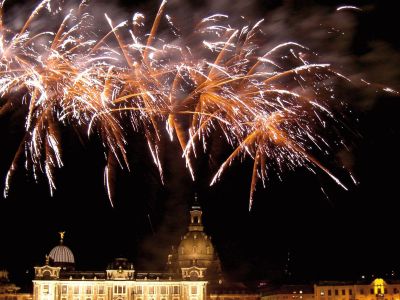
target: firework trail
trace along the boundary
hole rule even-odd
[[[48,0],[43,0],[33,11],[21,28],[15,31],[8,28],[3,15],[4,0],[0,4],[0,114],[16,105],[27,106],[25,133],[7,175],[4,196],[9,192],[11,179],[22,159],[27,170],[31,171],[36,179],[40,172],[47,178],[51,194],[55,188],[54,170],[63,166],[59,132],[60,126],[71,126],[76,130],[100,136],[104,149],[106,163],[104,173],[105,186],[112,205],[112,190],[110,179],[116,166],[129,168],[126,152],[126,135],[129,128],[144,134],[151,153],[163,181],[163,171],[160,159],[160,141],[165,134],[180,144],[190,174],[195,178],[194,162],[197,147],[207,151],[208,140],[214,132],[220,132],[233,150],[229,157],[223,162],[210,184],[215,183],[235,159],[250,156],[254,161],[249,200],[250,209],[258,179],[265,183],[271,172],[280,174],[287,169],[304,166],[311,170],[320,169],[330,176],[340,186],[345,187],[316,157],[313,153],[330,154],[330,143],[342,143],[340,135],[327,139],[318,132],[330,125],[343,128],[341,114],[345,109],[345,103],[335,97],[338,82],[351,80],[332,69],[330,65],[313,61],[314,55],[307,47],[294,42],[283,43],[263,53],[261,22],[234,28],[227,15],[217,14],[204,18],[195,27],[194,33],[201,42],[193,45],[175,26],[171,17],[164,12],[167,1],[162,2],[148,34],[145,31],[145,15],[136,12],[131,19],[117,24],[105,13],[104,18],[109,27],[107,32],[100,34],[94,28],[97,20],[90,14],[91,7],[85,2],[67,11]],[[48,17],[62,18],[57,29],[45,31],[35,30],[35,20]],[[161,24],[168,28],[168,35],[158,36]]]

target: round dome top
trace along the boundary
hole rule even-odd
[[[211,261],[214,260],[214,248],[212,244],[211,240],[204,232],[200,231],[190,231],[185,234],[182,240],[179,245],[178,250],[178,260],[207,260]]]
[[[50,251],[49,255],[51,259],[52,259],[54,263],[75,263],[74,258],[74,256],[72,252],[68,247],[63,245],[60,245],[55,247]]]
[[[61,238],[60,243],[60,244],[52,249],[49,254],[49,256],[55,264],[59,265],[62,264],[73,264],[75,263],[74,256],[72,252],[67,246],[63,245],[63,240],[65,232],[59,232]]]

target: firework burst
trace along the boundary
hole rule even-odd
[[[332,140],[342,142],[339,135],[328,140],[318,133],[330,123],[342,127],[340,113],[346,105],[335,97],[337,81],[351,81],[333,70],[330,65],[313,61],[314,55],[307,47],[294,42],[282,43],[263,54],[262,20],[252,26],[233,27],[226,15],[216,14],[205,18],[196,25],[193,35],[197,35],[198,44],[193,45],[176,28],[171,17],[164,13],[166,1],[162,2],[148,34],[145,34],[145,15],[137,13],[129,20],[117,24],[105,13],[108,31],[100,34],[94,29],[96,20],[90,13],[91,7],[84,2],[65,13],[62,7],[54,11],[50,0],[44,0],[33,11],[19,31],[14,31],[8,28],[3,19],[3,0],[0,4],[0,94],[2,98],[0,113],[18,104],[27,106],[25,134],[7,175],[4,195],[8,193],[10,182],[21,158],[25,158],[25,168],[32,171],[34,176],[44,172],[52,194],[55,187],[54,170],[62,166],[59,127],[67,125],[90,135],[95,132],[103,142],[106,163],[104,172],[105,184],[111,202],[112,195],[110,180],[113,166],[129,167],[125,149],[128,127],[144,135],[155,163],[163,180],[163,171],[160,159],[160,141],[166,133],[172,140],[177,139],[191,175],[195,178],[193,163],[198,143],[206,152],[211,132],[220,131],[233,151],[220,167],[210,184],[215,183],[235,158],[251,157],[254,161],[250,190],[250,209],[258,178],[264,183],[272,172],[278,173],[301,166],[321,169],[341,186],[346,188],[332,173],[319,162],[314,153],[328,154]],[[47,16],[65,16],[57,29],[37,32],[33,21]],[[162,38],[157,34],[164,22],[168,29]]]

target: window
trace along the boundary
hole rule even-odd
[[[181,247],[181,254],[184,254],[184,247]]]
[[[164,295],[167,294],[167,287],[165,286],[161,286],[160,291],[160,293]]]
[[[378,288],[377,291],[378,294],[382,294],[381,288]]]
[[[92,294],[92,287],[90,286],[86,286],[86,294]]]
[[[49,294],[49,285],[43,285],[43,294]]]
[[[364,294],[364,291],[361,287],[360,292],[360,294]]]
[[[348,293],[349,291],[349,295],[350,295],[354,294],[352,293],[352,289],[349,289]]]
[[[61,288],[61,294],[65,295],[66,294],[68,293],[68,289],[67,285],[62,285]]]
[[[339,294],[337,289],[335,289],[335,296],[337,296]]]
[[[328,296],[331,296],[332,294],[330,288],[328,291]]]
[[[394,294],[397,294],[398,293],[398,289],[396,288],[394,288],[393,291]]]
[[[114,293],[117,294],[125,294],[126,292],[126,286],[114,286]]]
[[[384,293],[387,294],[388,293],[387,288],[384,288]]]
[[[104,286],[98,286],[98,294],[104,294]]]
[[[149,288],[149,294],[155,294],[155,290],[154,286],[150,287]]]
[[[374,294],[374,289],[372,287],[370,290],[370,294]]]
[[[136,286],[136,294],[143,294],[143,287],[141,286]]]
[[[342,295],[346,295],[346,290],[344,289],[342,289]]]
[[[326,295],[325,294],[324,290],[321,290],[320,295],[322,296]]]
[[[178,286],[173,286],[173,294],[175,294],[175,295],[180,293],[180,287]]]
[[[77,294],[79,294],[79,286],[74,286],[74,292],[75,296]]]
[[[192,286],[191,289],[191,294],[197,294],[197,286]]]

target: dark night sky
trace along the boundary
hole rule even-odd
[[[33,266],[44,262],[44,257],[59,240],[57,232],[63,230],[67,231],[65,242],[74,253],[78,269],[103,269],[114,257],[123,255],[131,259],[138,269],[162,269],[170,245],[178,243],[181,235],[186,231],[187,209],[196,190],[203,206],[206,230],[212,237],[226,273],[235,279],[262,279],[271,276],[272,271],[283,270],[288,250],[291,254],[291,269],[295,278],[309,280],[354,278],[362,274],[384,274],[393,270],[400,271],[400,257],[397,250],[398,232],[398,173],[400,162],[397,145],[400,135],[399,114],[400,98],[377,92],[373,104],[368,106],[354,105],[354,117],[361,119],[355,126],[363,137],[355,139],[349,157],[359,185],[349,185],[349,191],[344,191],[319,171],[316,176],[302,169],[284,174],[282,183],[273,178],[265,189],[258,185],[253,211],[247,212],[251,162],[235,163],[218,184],[212,187],[208,186],[217,166],[216,162],[203,157],[198,162],[198,180],[193,183],[181,159],[176,145],[165,142],[162,157],[166,174],[166,185],[162,186],[150,156],[143,148],[143,141],[139,135],[132,137],[128,149],[133,172],[118,170],[116,176],[115,208],[111,208],[103,187],[103,173],[104,161],[99,143],[93,140],[80,143],[76,136],[66,130],[63,139],[64,166],[57,174],[57,192],[50,198],[46,182],[36,183],[21,168],[14,182],[9,198],[0,200],[0,267],[7,268],[18,283],[32,276]],[[399,67],[399,39],[396,31],[398,18],[394,6],[380,1],[367,1],[365,12],[357,13],[354,38],[350,50],[357,58],[369,52],[373,41],[382,41],[398,55],[390,58]],[[0,177],[4,179],[23,132],[23,123],[17,112],[0,117]],[[284,4],[295,13],[299,10],[316,5],[333,8],[340,4],[357,4],[356,2],[320,1],[288,1]],[[397,84],[381,73],[374,73],[373,79],[400,88],[400,81],[397,76]],[[258,1],[259,7],[275,8],[281,5],[280,1]],[[380,59],[383,65],[388,59],[385,52]],[[361,93],[350,98],[371,96]],[[343,174],[340,169],[334,167],[335,174]],[[224,155],[220,154],[214,159],[221,161]],[[213,145],[221,154],[225,150]],[[4,180],[0,180],[0,189],[4,187]],[[133,6],[127,3],[119,3],[126,7]],[[329,199],[321,191],[322,185]]]

